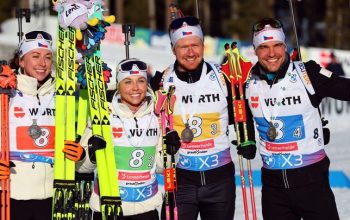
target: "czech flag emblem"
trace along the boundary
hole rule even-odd
[[[48,48],[48,45],[43,44],[39,42],[38,43],[38,47]]]
[[[190,31],[186,32],[182,32],[182,34],[183,36],[192,35],[192,32]]]
[[[139,71],[130,71],[131,76],[132,75],[137,74],[139,74]]]
[[[264,41],[269,40],[273,40],[273,36],[264,36]]]

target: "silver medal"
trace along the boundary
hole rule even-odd
[[[41,128],[38,126],[36,121],[38,120],[34,119],[33,118],[33,123],[30,127],[29,125],[28,131],[28,135],[35,140],[36,139],[40,137],[42,133]]]
[[[194,135],[187,122],[185,125],[185,126],[184,130],[181,133],[181,139],[184,143],[188,143],[192,141],[194,137]]]
[[[269,123],[269,127],[267,132],[267,136],[270,141],[274,141],[275,140],[277,136],[277,132],[276,129],[271,121]]]

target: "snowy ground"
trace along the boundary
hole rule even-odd
[[[341,170],[346,174],[349,179],[350,175],[350,143],[350,131],[345,132],[341,132],[332,134],[330,144],[326,146],[326,151],[331,161],[331,171],[337,170]],[[335,195],[336,200],[339,214],[341,220],[350,220],[350,188],[332,188]],[[235,219],[239,220],[243,220],[244,218],[243,204],[241,187],[237,185],[236,198],[236,204]],[[261,198],[261,187],[255,187],[254,193],[255,193],[256,206],[258,219],[262,219],[261,204],[260,202]],[[252,163],[252,169],[256,170],[260,169],[261,163],[261,159],[258,156]],[[236,175],[238,172],[238,165],[237,160],[235,160],[236,168]],[[247,190],[247,195],[249,198],[249,187]],[[250,206],[250,203],[247,204]]]

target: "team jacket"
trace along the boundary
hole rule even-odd
[[[303,82],[299,76],[293,63],[290,63],[285,77],[275,84],[270,87],[266,81],[262,80],[256,75],[252,75],[247,88],[247,95],[249,102],[249,106],[254,117],[259,135],[259,140],[257,143],[260,149],[264,167],[270,169],[292,169],[306,166],[322,160],[325,156],[323,141],[322,124],[320,117],[318,117],[318,109],[312,106]],[[271,122],[275,128],[277,133],[275,140],[270,140],[267,135]]]
[[[44,199],[52,197],[53,179],[53,162],[54,148],[55,126],[55,95],[54,97],[55,82],[53,78],[49,79],[37,90],[37,79],[21,74],[17,76],[17,90],[14,90],[11,96],[9,108],[10,150],[10,159],[17,165],[11,169],[11,198],[19,200],[40,199]],[[39,138],[34,139],[28,135],[28,129],[33,124],[33,120],[37,120],[37,125],[40,126],[42,132]]]
[[[138,111],[134,115],[126,105],[120,102],[120,95],[117,93],[114,97],[110,106],[111,112],[110,118],[115,156],[117,168],[120,193],[122,201],[122,208],[125,216],[134,215],[154,210],[162,204],[162,197],[155,174],[158,166],[158,172],[162,172],[162,145],[161,139],[162,135],[158,120],[153,111],[154,107],[153,92],[149,91],[146,100]],[[91,208],[96,211],[100,211],[99,192],[97,181],[96,182],[90,201]],[[88,167],[92,168],[96,167],[87,159],[85,159],[85,165],[79,169],[82,171]]]
[[[228,125],[233,123],[231,87],[226,77],[222,74],[218,65],[209,63],[203,61],[200,65],[198,69],[192,72],[181,72],[175,71],[177,63],[171,66],[161,74],[157,73],[152,82],[153,89],[157,89],[157,83],[162,80],[163,88],[166,92],[170,85],[175,85],[175,92],[176,100],[174,110],[174,127],[180,135],[185,127],[184,121],[188,120],[190,127],[194,133],[194,138],[192,142],[188,143],[182,142],[178,155],[177,170],[177,179],[180,184],[183,182],[198,185],[204,185],[215,182],[219,179],[232,178],[234,174],[234,168],[230,154],[230,145],[228,135]],[[254,138],[254,130],[252,134]]]
[[[306,184],[323,178],[327,176],[329,161],[324,150],[323,140],[322,125],[317,107],[324,97],[331,97],[342,100],[350,100],[350,92],[345,92],[338,88],[349,88],[350,84],[350,80],[337,77],[329,71],[322,68],[313,61],[308,62],[297,67],[296,63],[292,63],[288,59],[277,73],[275,80],[268,80],[266,74],[261,66],[257,63],[252,70],[251,78],[247,84],[246,91],[250,109],[254,118],[259,135],[259,139],[257,142],[263,162],[262,182],[267,185],[282,186],[287,188]],[[267,132],[270,126],[270,121],[276,129],[277,135],[275,140],[268,139]],[[311,85],[314,90],[314,94],[311,94],[307,88]]]

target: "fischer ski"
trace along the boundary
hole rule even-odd
[[[92,130],[93,134],[103,136],[106,141],[106,149],[96,150],[96,160],[98,173],[99,189],[101,204],[101,212],[104,219],[119,219],[122,217],[121,202],[117,177],[116,163],[114,155],[111,132],[108,108],[108,104],[106,98],[106,91],[103,78],[101,58],[98,50],[91,56],[85,56],[85,66],[88,89],[90,111],[90,115],[92,126]]]
[[[112,134],[110,124],[109,115],[104,76],[104,67],[101,59],[100,46],[100,41],[104,38],[105,28],[115,21],[115,16],[103,17],[102,12],[102,2],[97,1],[93,7],[94,8],[94,12],[89,20],[94,19],[98,21],[94,24],[89,24],[86,30],[84,31],[80,49],[84,59],[85,72],[88,95],[90,120],[92,125],[92,131],[93,135],[103,136],[106,142],[106,149],[101,149],[96,151],[96,159],[100,201],[101,205],[100,209],[103,220],[114,220],[121,219],[123,215],[121,204],[121,200],[117,175],[116,163],[114,153],[114,149],[112,141]]]
[[[56,48],[56,119],[55,150],[54,173],[53,213],[52,218],[53,220],[66,219],[74,219],[75,217],[74,207],[75,199],[75,162],[66,158],[63,152],[64,144],[65,140],[76,141],[76,133],[75,124],[76,120],[75,93],[75,77],[76,73],[75,68],[76,49],[75,45],[76,35],[75,36],[76,31],[73,27],[63,28],[58,21]],[[58,12],[58,17],[60,17],[61,10],[68,10],[66,9],[60,9]]]

